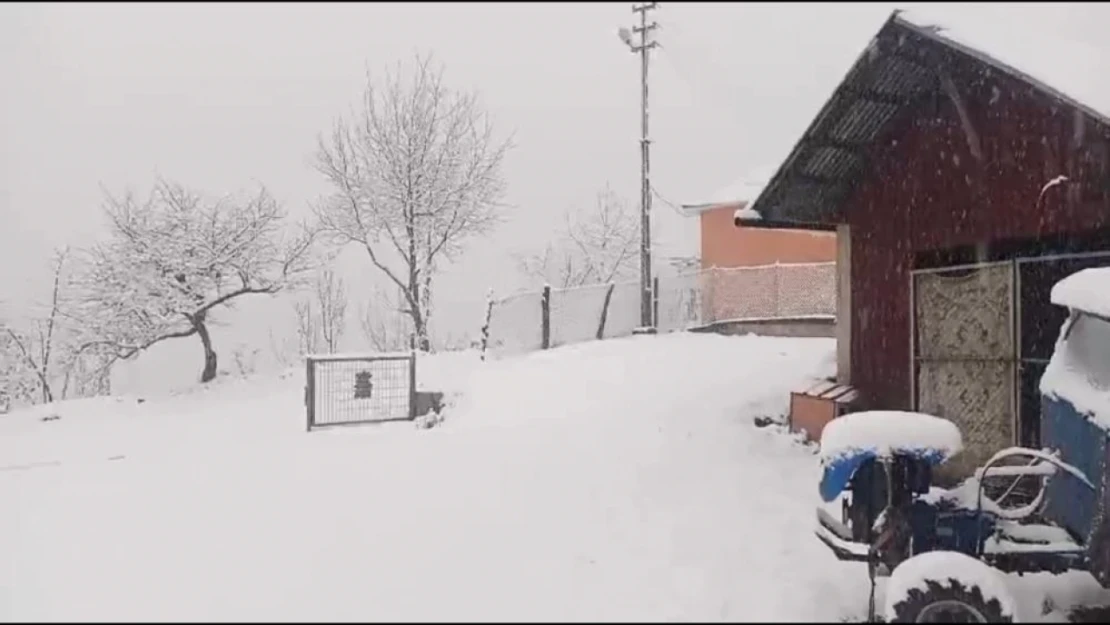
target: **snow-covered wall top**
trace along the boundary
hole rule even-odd
[[[1110,319],[1110,268],[1102,267],[1084,269],[1061,280],[1053,286],[1050,297],[1053,304],[1100,316]]]
[[[1018,20],[1003,20],[977,12],[965,12],[956,4],[941,4],[933,7],[902,12],[898,19],[921,28],[940,27],[937,35],[978,55],[984,55],[1053,89],[1104,117],[1110,117],[1110,82],[1099,78],[1110,75],[1110,43],[1100,46],[1055,35],[1051,28],[1032,29],[1019,27]]]

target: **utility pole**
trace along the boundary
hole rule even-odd
[[[650,222],[651,206],[649,117],[648,112],[648,79],[649,51],[659,45],[651,39],[650,33],[659,26],[655,21],[648,23],[648,13],[658,7],[656,2],[633,4],[632,11],[639,14],[639,24],[633,26],[632,32],[639,35],[639,42],[635,45],[625,29],[621,31],[621,38],[628,45],[632,52],[640,54],[641,68],[641,250],[640,256],[641,304],[641,326],[644,331],[653,332],[655,324],[653,309],[653,287],[651,261],[651,226]]]

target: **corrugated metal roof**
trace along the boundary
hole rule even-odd
[[[1030,84],[1066,103],[1104,121],[1110,121],[1110,84],[1104,78],[1110,71],[1110,44],[1093,45],[1074,38],[1061,36],[1039,23],[1032,29],[1017,27],[1017,20],[1001,20],[960,11],[945,11],[929,5],[898,13],[898,22],[915,28],[919,34],[962,52]],[[1104,5],[1097,16],[1088,12],[1089,19],[1110,18],[1110,13]]]
[[[867,149],[881,140],[900,116],[906,114],[926,98],[933,97],[938,88],[938,78],[924,61],[916,62],[927,42],[932,42],[1013,76],[1063,102],[1110,124],[1103,115],[1027,75],[958,41],[949,40],[933,26],[914,22],[895,11],[860,56],[792,151],[751,206],[769,221],[832,224],[837,210],[863,171]]]

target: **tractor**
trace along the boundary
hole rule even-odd
[[[895,411],[850,413],[827,424],[820,439],[821,480],[816,535],[839,559],[866,564],[871,586],[867,619],[878,620],[875,592],[877,578],[888,577],[881,619],[887,622],[1014,622],[1018,616],[1003,573],[1089,571],[1103,587],[1110,587],[1110,521],[1106,480],[1110,465],[1110,268],[1093,268],[1070,275],[1052,288],[1051,301],[1070,310],[1040,384],[1042,449],[1015,447],[1001,450],[954,488],[934,486],[934,470],[962,450],[961,432],[951,421],[927,414]],[[1016,482],[1029,475],[1036,486],[1028,501],[1013,503]],[[996,486],[998,481],[1009,488],[984,488],[987,481]]]

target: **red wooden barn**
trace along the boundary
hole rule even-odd
[[[1048,303],[1053,282],[1085,265],[1110,265],[1110,116],[1110,98],[1084,103],[965,43],[959,36],[906,13],[894,12],[861,55],[753,205],[764,227],[835,228],[838,232],[838,362],[841,380],[859,388],[867,408],[922,410],[954,420],[964,432],[968,462],[1015,443],[1036,445],[1039,426],[1038,382],[1066,314]],[[1069,69],[1078,89],[1110,92],[1108,74],[1083,76],[1082,68],[1092,68],[1090,58],[1077,58]],[[1049,42],[1025,41],[1026,52],[1062,52]]]

